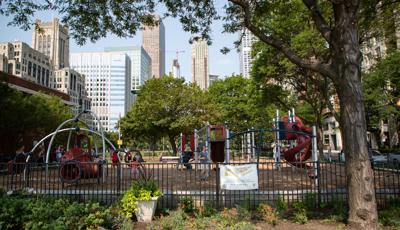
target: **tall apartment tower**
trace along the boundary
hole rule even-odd
[[[32,45],[33,49],[37,50],[42,53],[49,57],[55,71],[61,69],[65,67],[69,67],[69,44],[68,27],[61,24],[58,18],[54,18],[52,22],[43,22],[39,20],[36,21],[39,29],[37,30],[33,30],[32,37]]]
[[[208,88],[209,80],[209,65],[208,61],[209,59],[208,50],[208,46],[207,41],[200,39],[193,41],[192,48],[192,82],[196,82],[199,86],[201,89],[205,90]]]
[[[240,49],[240,71],[243,77],[245,78],[249,78],[252,65],[251,64],[252,60],[251,53],[251,49],[252,45],[256,38],[248,29],[244,29],[243,32],[244,34],[242,38],[242,41]]]
[[[165,73],[165,29],[161,19],[158,15],[155,15],[155,20],[158,21],[158,25],[150,27],[146,25],[142,31],[142,45],[145,50],[149,55],[151,59],[152,67],[152,76],[157,78],[163,76]]]

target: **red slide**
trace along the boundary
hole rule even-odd
[[[302,122],[300,118],[296,116],[295,119],[295,123],[288,123],[288,118],[286,115],[282,120],[285,124],[285,140],[297,140],[297,145],[291,148],[284,149],[283,152],[285,160],[291,164],[295,166],[305,168],[310,168],[304,162],[311,157],[311,136],[306,134],[311,134],[312,133],[310,128],[305,126]],[[301,154],[296,156],[299,152],[303,152]],[[305,134],[298,133],[293,132],[301,132]]]

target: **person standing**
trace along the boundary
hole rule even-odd
[[[206,146],[203,146],[203,148],[201,152],[200,153],[199,158],[201,165],[201,180],[205,180],[210,176],[209,167],[209,154]]]

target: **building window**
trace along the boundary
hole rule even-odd
[[[32,64],[30,60],[28,63],[28,75],[31,76],[32,68]]]
[[[37,82],[40,82],[40,79],[44,79],[45,78],[41,78],[41,66],[38,65],[37,69],[38,68],[37,78]]]
[[[33,64],[32,76],[35,78],[36,78],[36,64]]]
[[[324,143],[325,145],[329,145],[330,141],[329,143],[329,135],[324,135]]]

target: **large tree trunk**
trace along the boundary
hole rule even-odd
[[[171,145],[172,151],[173,149],[173,154],[176,155],[177,151],[177,145],[176,147],[175,137],[171,136],[167,136],[169,137],[169,141]]]
[[[346,156],[346,170],[348,193],[348,201],[350,210],[348,223],[359,229],[373,229],[377,227],[377,215],[374,186],[374,179],[368,154],[366,131],[365,112],[363,102],[363,97],[360,84],[358,79],[354,79],[354,81],[346,86],[343,86],[342,91],[339,93],[341,110],[341,124],[343,124],[344,149]]]
[[[357,229],[377,229],[377,212],[374,187],[374,179],[368,154],[365,112],[361,82],[361,54],[358,43],[356,8],[349,2],[336,6],[335,11],[336,23],[333,35],[335,56],[333,62],[333,66],[337,75],[332,79],[336,87],[340,102],[340,112],[341,124],[343,132],[344,149],[346,156],[346,170],[348,194],[349,212],[349,224]]]

